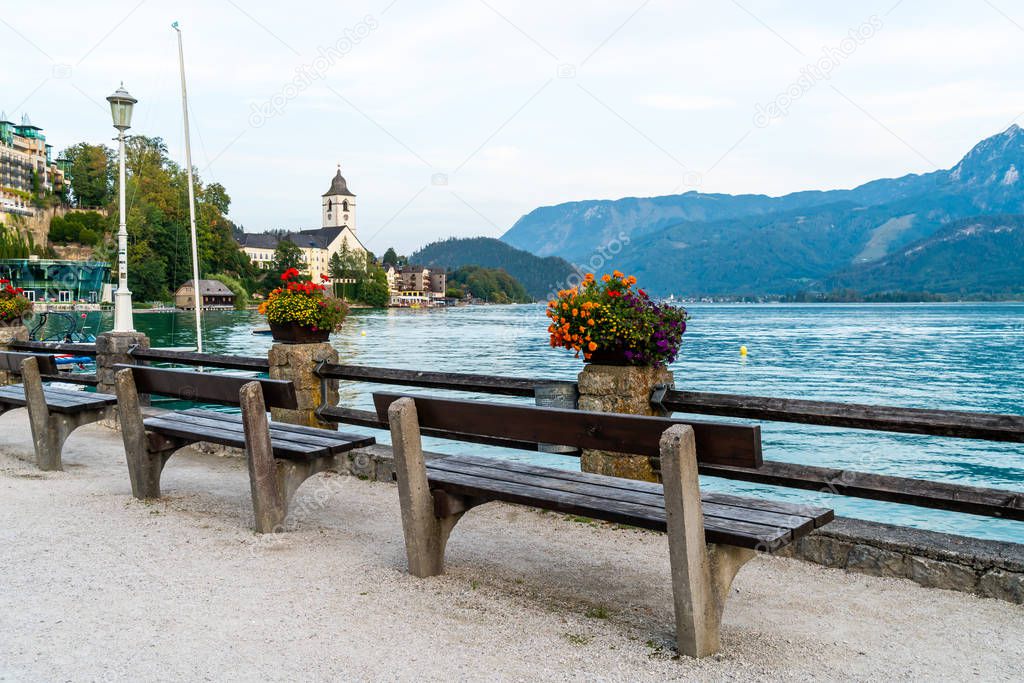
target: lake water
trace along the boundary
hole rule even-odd
[[[820,305],[695,305],[680,357],[673,367],[678,389],[865,403],[898,406],[1024,414],[1024,304]],[[345,363],[390,367],[574,380],[582,365],[568,353],[548,347],[543,305],[467,307],[447,310],[380,310],[355,312],[332,341]],[[768,459],[1024,491],[1024,445],[894,434],[779,423],[763,423],[764,457]],[[984,538],[1024,542],[1024,523],[706,478],[704,485],[713,489],[746,492],[834,507],[838,514]],[[209,312],[203,317],[208,352],[263,356],[272,342],[269,337],[251,335],[251,327],[264,324],[254,312]],[[194,346],[192,314],[136,314],[136,328],[150,335],[154,346]],[[576,458],[483,448],[496,456],[521,458],[567,468],[579,468]],[[369,393],[382,385],[343,384],[342,403],[352,407],[371,408]],[[447,452],[481,451],[481,447],[429,439],[430,448]],[[110,318],[88,320],[94,331],[110,329]],[[749,356],[741,359],[739,346],[748,346]],[[387,442],[388,433],[375,431],[379,441]]]

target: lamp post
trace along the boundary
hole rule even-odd
[[[118,243],[118,287],[115,293],[115,301],[114,332],[134,332],[132,309],[131,293],[128,288],[127,277],[127,244],[125,179],[126,175],[125,158],[125,132],[130,126],[133,107],[137,101],[123,87],[123,82],[120,88],[105,99],[110,103],[113,125],[118,131],[119,155],[119,220]]]

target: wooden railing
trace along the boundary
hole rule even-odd
[[[698,392],[666,390],[654,392],[652,403],[668,412],[673,412],[890,432],[1020,443],[1024,443],[1024,416],[921,409]],[[930,508],[1024,521],[1024,493],[835,468],[766,460],[760,468],[748,468],[718,465],[701,465],[701,473],[722,478]],[[566,383],[548,379],[410,370],[321,363],[315,371],[322,380],[338,380],[531,398],[536,395],[537,388]],[[141,348],[131,353],[138,361],[242,370],[264,373],[270,369],[266,358],[223,355]],[[319,413],[328,421],[386,430],[387,426],[374,411],[327,405]],[[27,350],[45,350],[94,357],[94,345],[23,342],[12,346]],[[427,434],[436,437],[478,442],[523,449],[536,449],[538,444],[502,441],[441,432]],[[72,374],[60,373],[60,380],[71,381]]]

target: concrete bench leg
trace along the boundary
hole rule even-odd
[[[401,398],[389,406],[389,417],[395,466],[399,490],[401,513],[410,573],[418,577],[428,577],[442,574],[444,570],[444,556],[446,544],[451,531],[469,506],[457,503],[440,491],[430,492],[426,471],[415,404],[411,398]]]
[[[248,463],[255,520],[255,528],[258,533],[270,533],[282,531],[291,501],[300,485],[315,474],[327,470],[339,470],[338,458],[334,456],[318,458],[303,462],[284,460],[274,458],[264,398],[261,385],[257,382],[250,382],[239,391],[246,445],[245,449]]]
[[[112,415],[108,408],[97,410],[85,410],[71,414],[51,412],[47,405],[37,359],[29,358],[23,361],[21,368],[37,466],[44,471],[57,471],[62,469],[61,455],[64,442],[74,430],[83,425],[98,421]]]
[[[705,543],[704,528],[693,428],[688,425],[676,425],[667,430],[661,440],[661,456],[678,646],[679,652],[694,657],[705,657],[718,651],[722,611],[732,582],[739,569],[756,554],[753,550]]]
[[[130,370],[124,369],[116,374],[115,385],[118,402],[117,412],[123,439],[133,496],[140,499],[160,498],[160,477],[165,464],[174,452],[188,444],[154,435],[147,435],[143,422],[138,393]]]

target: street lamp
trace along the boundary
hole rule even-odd
[[[122,83],[118,90],[105,99],[110,103],[113,125],[118,131],[119,155],[119,220],[118,243],[118,287],[115,293],[115,305],[114,332],[134,332],[132,310],[131,293],[128,288],[127,279],[127,244],[125,179],[126,175],[125,160],[125,132],[130,126],[133,107],[137,101],[124,88]]]

